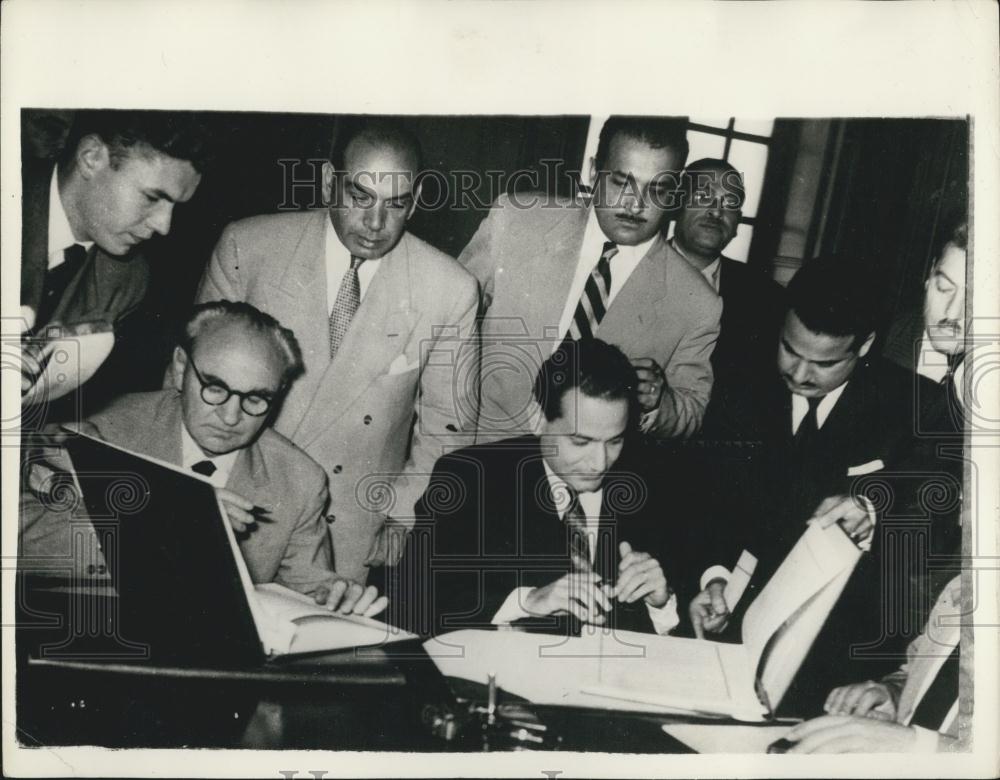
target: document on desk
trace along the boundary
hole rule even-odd
[[[379,645],[411,638],[413,635],[375,619],[352,615],[339,615],[315,603],[310,597],[274,583],[256,585],[252,594],[262,615],[262,621],[258,628],[267,653],[274,655],[334,650],[352,647]]]
[[[661,726],[664,732],[699,753],[712,754],[766,754],[768,746],[785,736],[794,726],[790,723],[774,725],[707,724],[701,723],[672,723]]]
[[[691,714],[760,722],[768,718],[779,704],[861,554],[837,524],[824,529],[812,524],[745,614],[742,644],[596,629],[576,639],[518,632],[459,631],[431,639],[424,647],[445,675],[481,682],[493,671],[501,688],[538,703]]]

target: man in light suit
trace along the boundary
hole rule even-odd
[[[124,395],[81,425],[83,432],[140,454],[157,458],[205,477],[214,487],[226,510],[253,582],[277,582],[345,611],[373,614],[386,605],[371,586],[367,589],[334,576],[322,510],[327,500],[324,471],[302,451],[267,427],[271,410],[279,404],[286,389],[302,370],[301,352],[293,334],[267,315],[244,303],[216,302],[197,307],[175,352],[171,368],[172,389]],[[70,519],[65,511],[53,511],[54,505],[38,481],[23,492],[20,564],[30,570],[51,560],[60,565],[70,556]],[[103,578],[106,574],[102,553],[94,548],[92,561],[72,560],[79,576]]]
[[[78,113],[58,165],[26,155],[22,169],[22,228],[21,301],[24,324],[41,343],[52,329],[84,334],[108,332],[140,304],[146,293],[149,270],[137,247],[152,235],[169,233],[174,205],[190,200],[199,184],[206,159],[205,129],[192,116],[168,112],[134,111],[82,111]],[[28,349],[21,391],[27,392],[38,377]]]
[[[481,405],[477,441],[489,441],[535,431],[542,417],[531,395],[532,382],[542,362],[552,354],[563,339],[594,335],[622,349],[640,372],[641,428],[656,438],[687,437],[699,429],[712,386],[711,353],[718,334],[721,302],[701,275],[668,248],[662,233],[687,151],[684,123],[667,118],[611,117],[602,128],[598,151],[591,163],[593,201],[565,200],[537,192],[500,196],[459,259],[480,281],[483,301],[482,338],[483,345]]]
[[[462,443],[462,431],[474,427],[477,408],[478,346],[475,323],[478,300],[476,282],[456,261],[404,230],[418,199],[419,146],[413,137],[395,126],[371,120],[340,133],[332,160],[323,166],[323,184],[328,210],[253,217],[230,225],[220,238],[196,296],[200,302],[219,298],[248,301],[292,327],[302,345],[306,374],[287,394],[274,427],[310,454],[327,471],[330,493],[329,522],[337,572],[363,583],[371,565],[396,563],[413,519],[413,510],[438,456]]]
[[[751,412],[764,399],[746,390],[760,387],[760,369],[773,361],[776,340],[785,312],[783,287],[759,270],[721,254],[737,233],[745,191],[742,175],[729,163],[719,159],[705,158],[688,164],[682,179],[680,212],[676,219],[673,237],[668,243],[668,252],[677,253],[702,274],[724,301],[719,337],[712,355],[713,381],[711,398],[705,416],[703,433],[706,437],[720,439],[731,437],[739,427],[738,418]]]

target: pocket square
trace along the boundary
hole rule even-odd
[[[419,367],[419,362],[408,363],[406,354],[399,354],[391,363],[387,372],[387,375],[395,375],[405,373]]]
[[[880,459],[876,459],[864,464],[849,467],[847,473],[848,477],[860,476],[876,472],[885,468],[884,462]]]

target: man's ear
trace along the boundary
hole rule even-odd
[[[188,360],[186,352],[178,345],[174,350],[171,363],[171,372],[174,388],[180,392],[182,389],[184,376]]]
[[[330,205],[332,201],[333,186],[336,174],[336,170],[331,162],[328,161],[323,163],[322,172],[322,194],[325,205]]]
[[[89,180],[100,171],[110,166],[111,162],[110,151],[107,146],[99,136],[92,134],[82,137],[78,144],[75,156],[76,170],[83,179]]]
[[[596,158],[592,156],[590,159],[589,168],[589,182],[592,189],[596,186],[597,177],[598,171],[596,162]]]
[[[865,341],[862,345],[858,352],[859,357],[865,357],[869,351],[874,341],[876,336],[876,332],[871,332],[868,336]]]
[[[406,217],[407,221],[411,218],[415,211],[419,201],[422,188],[422,181],[418,181],[416,185],[411,192],[413,200],[408,210]]]

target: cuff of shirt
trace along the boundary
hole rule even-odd
[[[914,744],[913,752],[918,753],[935,753],[939,751],[939,732],[916,726],[909,726],[916,730],[916,740]]]
[[[524,610],[523,606],[529,593],[534,588],[528,587],[519,587],[512,591],[505,600],[490,622],[494,625],[504,625],[530,616],[528,612]]]
[[[644,413],[640,416],[639,425],[640,431],[643,433],[647,433],[653,426],[657,418],[659,409],[653,409]]]
[[[716,579],[721,579],[728,582],[733,573],[722,565],[712,565],[702,575],[700,581],[700,590],[705,590],[709,582]]]
[[[677,601],[676,594],[671,593],[670,597],[663,607],[656,608],[646,605],[651,620],[657,634],[662,635],[666,634],[678,625],[679,621],[677,609]]]
[[[872,532],[862,541],[856,545],[864,552],[870,551],[877,521],[877,516],[873,503],[864,495],[858,497],[864,504],[872,526]]]

